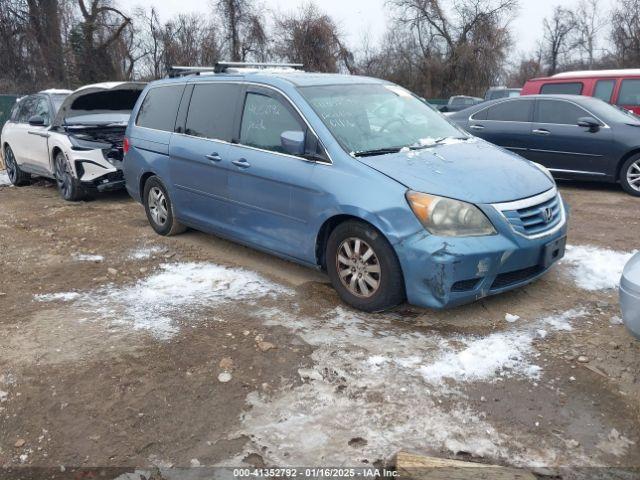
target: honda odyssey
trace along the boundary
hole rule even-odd
[[[527,284],[542,275],[563,255],[567,228],[565,206],[548,171],[540,166],[466,133],[406,89],[386,81],[358,76],[307,73],[285,66],[271,68],[258,65],[217,64],[214,74],[201,68],[149,84],[140,97],[131,116],[124,143],[125,157],[123,166],[127,191],[144,206],[151,226],[160,235],[173,235],[189,227],[218,235],[293,261],[326,270],[335,289],[346,303],[366,311],[381,311],[404,301],[420,306],[440,308],[457,305]]]

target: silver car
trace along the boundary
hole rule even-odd
[[[623,271],[620,286],[620,303],[624,322],[629,331],[635,336],[640,339],[640,251],[627,263]]]

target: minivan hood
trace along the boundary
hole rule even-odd
[[[115,114],[130,114],[140,94],[147,84],[143,82],[105,82],[81,87],[67,96],[56,114],[52,126],[59,126],[65,124],[66,118],[74,117],[74,122],[78,124],[78,117],[86,115],[94,115],[106,113]]]
[[[421,150],[407,151],[393,154],[356,158],[361,162],[399,182],[412,190],[456,199],[477,204],[508,202],[536,195],[546,191],[554,186],[554,182],[543,172],[527,160],[515,154],[477,138],[464,141],[451,141]]]

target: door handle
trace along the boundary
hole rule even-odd
[[[44,132],[32,131],[28,131],[29,134],[36,135],[45,138],[47,138],[51,135],[48,133]]]
[[[535,129],[531,132],[534,134],[541,135],[549,135],[552,133],[548,130],[544,129]]]
[[[470,128],[474,130],[483,130],[486,128],[482,125],[479,125],[475,124],[470,126]]]
[[[220,155],[216,152],[212,153],[204,156],[208,159],[214,162],[218,162],[222,160],[221,159]]]
[[[244,158],[239,158],[241,159],[234,160],[231,162],[235,165],[241,168],[246,168],[250,167],[250,163]]]

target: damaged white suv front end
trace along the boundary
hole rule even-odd
[[[48,140],[52,169],[62,196],[68,200],[76,200],[93,191],[102,192],[124,188],[124,181],[122,171],[124,133],[132,110],[146,83],[141,82],[107,82],[83,87],[75,91],[64,100],[52,123]]]

